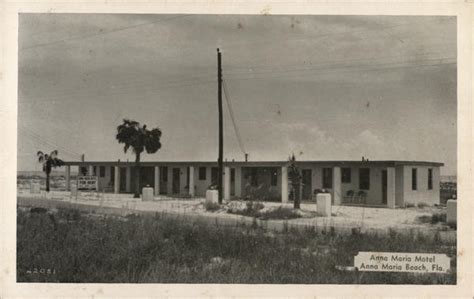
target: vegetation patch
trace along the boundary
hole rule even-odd
[[[428,223],[435,224],[442,223],[446,223],[446,213],[435,213],[431,215],[427,215],[419,216],[417,218],[420,223]]]
[[[427,203],[421,202],[417,204],[417,207],[422,209],[425,208],[429,206]]]
[[[290,219],[301,218],[301,215],[295,210],[291,208],[285,207],[280,206],[280,207],[262,212],[259,217],[261,220],[274,219]]]
[[[239,207],[235,207],[231,206],[227,211],[228,213],[233,214],[252,217],[260,217],[261,213],[261,210],[264,209],[264,204],[260,202],[258,202],[248,201],[245,208],[241,209]]]
[[[320,233],[313,230],[297,230],[290,228],[284,232],[269,231],[257,225],[255,227],[238,224],[232,227],[227,227],[171,217],[167,218],[161,215],[129,217],[127,221],[114,216],[90,217],[86,214],[58,210],[55,226],[50,218],[51,213],[32,213],[28,210],[18,208],[17,221],[17,282],[109,283],[226,283],[265,284],[456,284],[456,242],[441,240],[432,235],[390,233],[385,235],[359,233],[351,235],[339,235],[335,231]],[[336,266],[353,266],[354,257],[359,251],[444,253],[452,258],[451,271],[447,274],[429,274],[374,272],[357,273],[338,270]],[[63,221],[68,217],[75,221]]]

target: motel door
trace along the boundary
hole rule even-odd
[[[124,167],[120,167],[120,182],[119,186],[120,192],[125,192],[126,190],[126,182],[127,178],[126,177],[126,168]]]
[[[164,166],[165,167],[160,167],[160,194],[167,194],[168,192],[168,167]]]
[[[180,168],[173,168],[172,177],[172,190],[173,194],[179,194],[180,192]]]
[[[231,196],[235,196],[235,168],[231,168],[230,171],[230,194]]]
[[[302,198],[310,200],[311,199],[312,181],[312,173],[311,169],[303,169],[302,172],[302,185],[303,183],[302,192]]]
[[[387,204],[387,172],[386,170],[382,170],[382,204]]]

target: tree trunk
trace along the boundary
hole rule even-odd
[[[50,174],[48,173],[46,173],[46,192],[49,192],[50,190]]]
[[[135,168],[135,178],[136,186],[135,191],[134,198],[139,198],[140,196],[140,158],[140,153],[137,153],[136,155]]]

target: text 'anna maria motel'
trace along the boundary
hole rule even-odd
[[[450,259],[446,254],[415,253],[365,252],[359,252],[359,254],[354,257],[354,266],[360,271],[400,272],[434,273],[445,273],[449,271],[450,267]]]

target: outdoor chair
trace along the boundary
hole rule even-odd
[[[367,203],[366,202],[366,196],[367,196],[366,192],[361,190],[362,191],[359,191],[357,195],[358,199],[358,203],[363,204]]]
[[[356,198],[354,196],[354,192],[353,190],[348,190],[346,193],[345,197],[344,195],[344,202],[349,203],[353,203]]]

